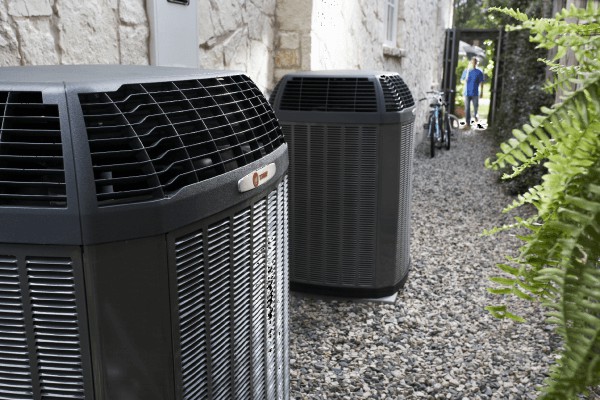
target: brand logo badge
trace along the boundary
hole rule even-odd
[[[270,180],[275,174],[276,170],[276,165],[272,163],[264,167],[254,171],[248,174],[242,178],[238,181],[238,190],[241,192],[245,192],[256,188],[264,184]]]

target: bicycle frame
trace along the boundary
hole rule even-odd
[[[440,141],[441,139],[440,114],[442,111],[441,107],[438,103],[437,105],[435,105],[430,114],[430,122],[431,120],[432,116],[435,123],[433,131],[429,131],[433,134],[436,141]]]

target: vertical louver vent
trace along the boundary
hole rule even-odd
[[[318,282],[326,285],[356,287],[371,287],[375,282],[374,268],[375,260],[377,196],[377,163],[379,132],[375,126],[362,126],[295,125],[283,123],[282,128],[290,147],[290,175],[295,178],[291,180],[290,195],[293,200],[290,204],[291,243],[295,243],[290,254],[292,265],[300,265],[304,267],[292,269],[292,281],[309,282]]]
[[[32,380],[24,311],[20,285],[17,261],[15,257],[0,256],[0,279],[2,283],[0,287],[0,318],[2,322],[2,333],[0,337],[0,360],[2,360],[2,368],[0,368],[0,399],[33,399]]]
[[[182,378],[184,385],[184,399],[201,399],[206,398],[208,391],[207,383],[208,379],[206,356],[206,332],[204,267],[202,237],[201,230],[179,239],[175,243],[177,270],[177,279],[178,301]]]
[[[398,210],[398,219],[396,249],[396,276],[398,280],[407,273],[407,269],[410,264],[410,253],[408,250],[410,247],[410,225],[404,221],[411,220],[410,209],[412,189],[412,176],[414,152],[414,122],[402,125],[401,132],[401,145],[399,157],[400,167],[400,187]]]
[[[379,78],[383,90],[386,112],[392,112],[401,111],[407,108],[414,106],[414,100],[410,91],[407,86],[399,75],[383,75]]]
[[[181,363],[183,400],[211,399],[284,399],[288,389],[287,348],[288,336],[287,327],[287,177],[277,188],[251,206],[175,240],[175,247]]]
[[[11,256],[0,256],[0,318],[2,322],[2,335],[0,335],[0,398],[9,400],[34,399],[85,399],[83,370],[75,282],[71,259],[54,257],[26,257],[21,259]]]
[[[14,92],[0,92],[0,206],[51,207],[66,207],[67,201],[63,155],[58,104],[43,104],[41,92]]]
[[[279,109],[290,111],[312,111],[335,112],[377,112],[377,101],[374,82],[366,78],[322,77],[293,77],[286,82],[282,96]]]
[[[208,255],[207,259],[208,265],[208,291],[207,295],[208,303],[208,321],[210,329],[209,344],[210,352],[212,387],[212,399],[232,399],[231,391],[232,371],[230,360],[231,356],[231,324],[232,314],[230,309],[231,287],[230,220],[226,219],[208,228]]]
[[[283,138],[275,117],[265,98],[250,79],[242,75],[194,80],[124,85],[114,92],[79,94],[85,120],[94,172],[97,199],[100,206],[137,202],[169,197],[184,187],[225,173],[259,159],[283,144]]]
[[[35,340],[38,351],[37,360],[41,398],[48,399],[68,398],[73,399],[84,399],[84,383],[79,334],[73,267],[70,259],[50,258],[28,258],[26,261],[33,319],[35,328]]]

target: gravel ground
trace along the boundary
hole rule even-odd
[[[439,151],[434,159],[429,158],[425,144],[417,146],[414,167],[411,252],[412,270],[406,285],[399,293],[395,305],[317,298],[292,293],[290,304],[290,331],[291,399],[527,399],[536,397],[535,388],[542,383],[554,358],[552,350],[557,343],[552,331],[543,321],[543,314],[537,305],[524,302],[516,303],[515,309],[529,321],[525,324],[500,321],[489,316],[484,307],[500,300],[486,292],[488,277],[498,274],[494,263],[501,262],[506,254],[515,254],[519,241],[509,232],[486,238],[480,235],[483,229],[510,222],[509,217],[498,213],[511,200],[496,183],[495,173],[483,169],[484,160],[494,149],[486,131],[459,131],[449,151]]]

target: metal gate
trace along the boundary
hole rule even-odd
[[[504,73],[504,69],[502,55],[505,39],[505,32],[501,29],[463,29],[455,28],[446,30],[443,66],[442,89],[449,92],[446,99],[450,105],[450,112],[454,113],[455,109],[456,89],[457,80],[455,72],[459,61],[459,42],[477,39],[482,40],[493,40],[496,44],[496,51],[494,63],[494,75],[492,81],[492,89],[490,95],[490,108],[488,118],[488,124],[493,124],[496,109],[501,97],[502,80]]]

